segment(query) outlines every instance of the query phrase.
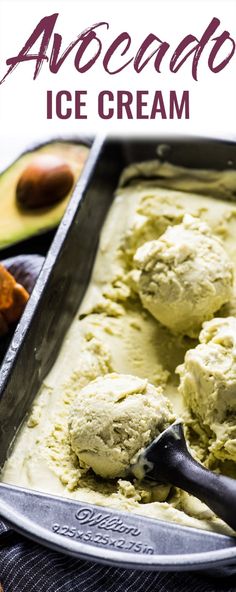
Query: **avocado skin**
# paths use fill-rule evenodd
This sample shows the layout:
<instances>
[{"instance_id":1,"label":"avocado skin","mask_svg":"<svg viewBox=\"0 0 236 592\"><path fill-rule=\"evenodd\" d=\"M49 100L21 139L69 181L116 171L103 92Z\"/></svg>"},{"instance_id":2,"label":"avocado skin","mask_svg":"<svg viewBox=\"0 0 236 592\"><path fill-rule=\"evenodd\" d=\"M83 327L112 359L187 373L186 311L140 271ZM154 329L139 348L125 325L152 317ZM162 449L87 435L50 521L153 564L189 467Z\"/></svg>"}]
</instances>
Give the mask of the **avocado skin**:
<instances>
[{"instance_id":1,"label":"avocado skin","mask_svg":"<svg viewBox=\"0 0 236 592\"><path fill-rule=\"evenodd\" d=\"M13 276L17 282L21 284L27 290L29 294L31 294L45 259L44 257L36 254L28 255L21 255L7 258L1 261L1 262L5 267ZM0 365L4 357L8 348L16 327L16 323L15 325L10 326L7 334L0 337Z\"/></svg>"},{"instance_id":2,"label":"avocado skin","mask_svg":"<svg viewBox=\"0 0 236 592\"><path fill-rule=\"evenodd\" d=\"M76 183L80 175L89 153L89 144L56 140L40 146L29 152L23 154L8 168L0 175L0 250L4 249L29 238L49 231L58 225L63 215ZM48 154L62 158L67 162L73 172L74 180L73 186L66 196L58 203L38 210L26 211L19 207L16 198L16 190L17 184L22 173L28 164L36 157L42 154Z\"/></svg>"},{"instance_id":3,"label":"avocado skin","mask_svg":"<svg viewBox=\"0 0 236 592\"><path fill-rule=\"evenodd\" d=\"M22 285L26 289L29 294L31 294L41 269L44 262L44 257L36 254L31 255L27 254L8 258L0 262L12 274L16 281Z\"/></svg>"}]
</instances>

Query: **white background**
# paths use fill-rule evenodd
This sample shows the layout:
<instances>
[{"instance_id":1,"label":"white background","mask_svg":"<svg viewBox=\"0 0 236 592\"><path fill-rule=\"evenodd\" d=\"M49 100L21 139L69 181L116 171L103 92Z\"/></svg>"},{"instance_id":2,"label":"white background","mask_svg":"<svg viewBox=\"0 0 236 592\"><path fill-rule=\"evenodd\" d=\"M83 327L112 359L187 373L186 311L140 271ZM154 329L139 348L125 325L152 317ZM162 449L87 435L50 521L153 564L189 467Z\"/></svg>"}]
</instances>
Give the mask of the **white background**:
<instances>
[{"instance_id":1,"label":"white background","mask_svg":"<svg viewBox=\"0 0 236 592\"><path fill-rule=\"evenodd\" d=\"M192 134L236 138L236 54L226 68L219 74L213 74L207 67L208 49L200 61L198 82L193 81L190 59L177 74L170 74L168 57L163 60L163 71L160 75L154 71L153 60L138 76L131 66L116 76L110 76L103 70L101 58L87 74L79 74L73 64L76 48L71 53L56 76L49 72L48 64L44 64L37 80L33 81L34 62L29 62L19 65L0 87L0 169L7 165L22 149L43 139L64 134L92 134L99 133L141 135L159 134L186 135ZM55 12L60 13L54 30L63 35L62 48L66 48L83 30L99 21L109 21L110 30L100 29L104 52L119 33L127 30L133 39L129 56L135 54L146 36L151 32L170 43L172 50L166 54L170 57L182 38L189 33L200 37L214 16L221 20L218 34L227 28L236 40L236 0L141 0L112 0L108 1L92 0L1 0L0 11L0 79L7 70L6 59L17 54L41 18ZM97 93L103 89L141 90L150 90L150 96L156 90L162 90L164 98L168 98L169 88L181 92L187 88L190 92L190 120L142 120L112 119L106 121L99 119L97 112ZM46 89L58 90L66 89L73 93L77 89L88 91L88 120L64 120L54 119L50 121L46 119ZM49 44L48 55L51 51L52 43Z\"/></svg>"}]
</instances>

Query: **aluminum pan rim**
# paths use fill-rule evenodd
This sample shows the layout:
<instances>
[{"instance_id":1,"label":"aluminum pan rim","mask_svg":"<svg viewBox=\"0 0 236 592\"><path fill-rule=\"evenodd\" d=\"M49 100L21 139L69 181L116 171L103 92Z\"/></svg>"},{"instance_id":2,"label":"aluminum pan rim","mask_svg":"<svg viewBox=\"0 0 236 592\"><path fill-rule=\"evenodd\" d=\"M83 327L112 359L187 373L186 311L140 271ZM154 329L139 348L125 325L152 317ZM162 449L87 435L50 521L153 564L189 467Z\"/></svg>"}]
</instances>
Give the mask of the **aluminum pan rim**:
<instances>
[{"instance_id":1,"label":"aluminum pan rim","mask_svg":"<svg viewBox=\"0 0 236 592\"><path fill-rule=\"evenodd\" d=\"M102 548L97 548L90 544L86 544L70 539L64 538L62 543L59 535L49 531L25 517L21 512L13 512L5 502L0 501L0 511L1 517L17 531L38 543L60 552L65 553L71 556L101 563L115 567L120 567L133 569L181 571L193 570L197 569L204 570L214 567L227 566L236 561L236 548L233 548L196 553L186 554L182 556L178 555L160 555L156 554L150 555L132 555L126 552L120 551L119 552Z\"/></svg>"}]
</instances>

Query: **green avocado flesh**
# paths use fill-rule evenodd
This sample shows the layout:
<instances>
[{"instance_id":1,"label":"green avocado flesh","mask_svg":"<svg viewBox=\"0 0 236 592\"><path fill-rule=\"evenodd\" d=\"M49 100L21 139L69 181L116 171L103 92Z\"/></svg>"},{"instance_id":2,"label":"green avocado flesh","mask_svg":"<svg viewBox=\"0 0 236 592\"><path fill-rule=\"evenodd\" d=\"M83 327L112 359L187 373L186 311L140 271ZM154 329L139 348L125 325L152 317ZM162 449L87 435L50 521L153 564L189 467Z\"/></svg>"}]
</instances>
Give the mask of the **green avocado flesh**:
<instances>
[{"instance_id":1,"label":"green avocado flesh","mask_svg":"<svg viewBox=\"0 0 236 592\"><path fill-rule=\"evenodd\" d=\"M0 175L0 249L7 247L18 242L29 238L35 235L40 234L58 225L65 211L68 202L73 191L74 186L63 200L49 207L35 210L31 210L25 211L18 206L16 200L16 187L19 179L26 166L37 156L43 154L48 154L62 157L70 166L74 175L74 185L75 185L82 170L85 162L88 156L89 149L86 145L56 141L44 145L19 157L11 166Z\"/></svg>"}]
</instances>

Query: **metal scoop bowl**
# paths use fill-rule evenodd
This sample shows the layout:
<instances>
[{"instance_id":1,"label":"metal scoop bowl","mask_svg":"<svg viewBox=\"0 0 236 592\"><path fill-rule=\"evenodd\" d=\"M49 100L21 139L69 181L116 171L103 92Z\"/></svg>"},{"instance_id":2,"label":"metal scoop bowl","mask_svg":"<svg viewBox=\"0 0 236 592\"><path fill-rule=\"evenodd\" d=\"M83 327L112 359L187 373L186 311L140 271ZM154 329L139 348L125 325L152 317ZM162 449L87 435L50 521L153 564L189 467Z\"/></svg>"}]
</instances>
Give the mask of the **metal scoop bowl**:
<instances>
[{"instance_id":1,"label":"metal scoop bowl","mask_svg":"<svg viewBox=\"0 0 236 592\"><path fill-rule=\"evenodd\" d=\"M211 510L234 530L236 530L236 480L215 473L205 468L194 459L188 450L181 421L177 421L164 431L144 450L140 454L136 462L131 467L132 474L138 479L147 478L162 483L167 483L178 487L182 489L196 497L206 504Z\"/></svg>"}]
</instances>

